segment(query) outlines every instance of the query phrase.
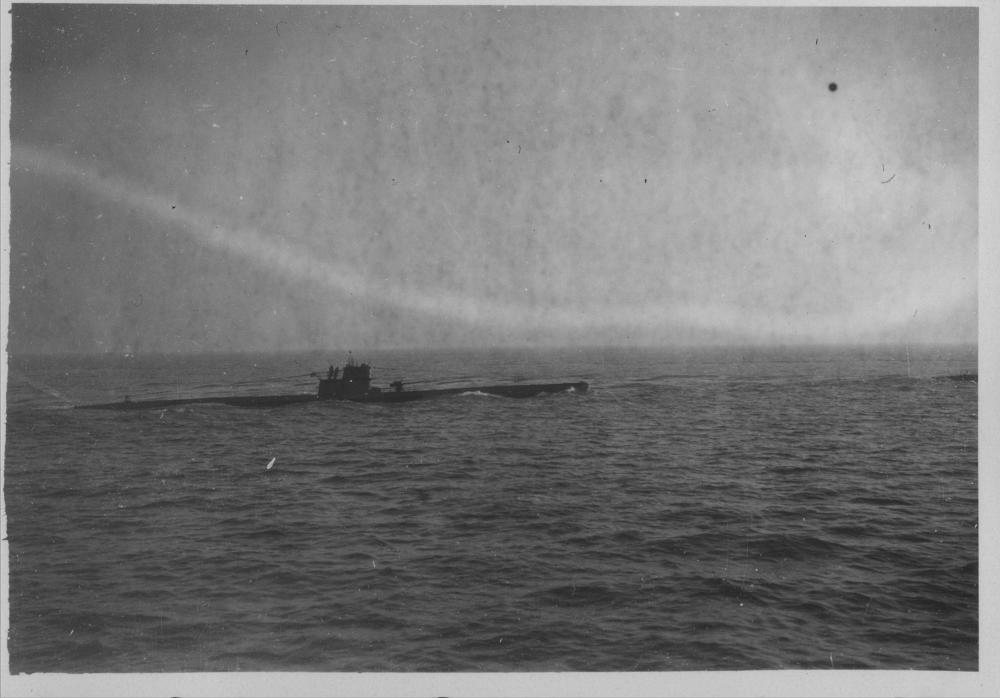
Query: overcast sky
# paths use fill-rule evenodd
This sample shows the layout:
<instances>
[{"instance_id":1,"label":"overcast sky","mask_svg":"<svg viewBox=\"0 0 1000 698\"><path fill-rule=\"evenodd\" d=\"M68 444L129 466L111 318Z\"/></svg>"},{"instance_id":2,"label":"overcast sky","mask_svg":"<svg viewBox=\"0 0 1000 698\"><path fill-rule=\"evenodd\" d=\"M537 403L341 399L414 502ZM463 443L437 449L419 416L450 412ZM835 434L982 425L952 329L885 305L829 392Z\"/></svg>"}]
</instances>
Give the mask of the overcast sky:
<instances>
[{"instance_id":1,"label":"overcast sky","mask_svg":"<svg viewBox=\"0 0 1000 698\"><path fill-rule=\"evenodd\" d=\"M16 5L12 17L10 351L173 351L572 343L977 341L978 29L976 8L390 7Z\"/></svg>"}]
</instances>

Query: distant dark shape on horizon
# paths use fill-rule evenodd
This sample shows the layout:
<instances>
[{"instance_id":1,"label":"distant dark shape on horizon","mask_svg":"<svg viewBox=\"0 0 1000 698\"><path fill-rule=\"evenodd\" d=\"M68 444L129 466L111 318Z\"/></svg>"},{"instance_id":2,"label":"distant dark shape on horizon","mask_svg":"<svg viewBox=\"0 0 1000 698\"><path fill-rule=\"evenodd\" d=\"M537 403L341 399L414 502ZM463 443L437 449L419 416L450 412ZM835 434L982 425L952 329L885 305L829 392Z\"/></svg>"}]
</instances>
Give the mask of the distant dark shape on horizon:
<instances>
[{"instance_id":1,"label":"distant dark shape on horizon","mask_svg":"<svg viewBox=\"0 0 1000 698\"><path fill-rule=\"evenodd\" d=\"M828 88L831 92L836 92L838 88L838 86L836 82L833 82L829 83Z\"/></svg>"}]
</instances>

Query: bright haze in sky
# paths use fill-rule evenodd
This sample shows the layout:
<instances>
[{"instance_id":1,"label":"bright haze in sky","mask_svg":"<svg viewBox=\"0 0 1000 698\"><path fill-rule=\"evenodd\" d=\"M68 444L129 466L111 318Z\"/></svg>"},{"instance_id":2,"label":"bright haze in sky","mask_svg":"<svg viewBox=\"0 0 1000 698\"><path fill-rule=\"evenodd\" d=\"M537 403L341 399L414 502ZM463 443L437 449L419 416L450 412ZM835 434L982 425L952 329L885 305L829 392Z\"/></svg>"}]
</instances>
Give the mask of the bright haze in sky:
<instances>
[{"instance_id":1,"label":"bright haze in sky","mask_svg":"<svg viewBox=\"0 0 1000 698\"><path fill-rule=\"evenodd\" d=\"M977 341L978 10L974 8L534 7L15 5L12 12L11 81L10 352L201 351L520 345Z\"/></svg>"}]
</instances>

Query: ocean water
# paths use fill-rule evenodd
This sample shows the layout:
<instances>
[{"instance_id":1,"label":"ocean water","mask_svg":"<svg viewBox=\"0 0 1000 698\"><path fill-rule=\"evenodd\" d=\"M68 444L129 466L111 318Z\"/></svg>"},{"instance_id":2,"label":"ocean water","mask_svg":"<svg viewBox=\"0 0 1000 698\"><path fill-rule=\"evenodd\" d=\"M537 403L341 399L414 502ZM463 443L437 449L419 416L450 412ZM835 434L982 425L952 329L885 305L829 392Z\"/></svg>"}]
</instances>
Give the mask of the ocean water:
<instances>
[{"instance_id":1,"label":"ocean water","mask_svg":"<svg viewBox=\"0 0 1000 698\"><path fill-rule=\"evenodd\" d=\"M125 413L66 409L71 405L122 399L314 391L312 372L326 370L328 355L16 358L10 361L4 491L10 550L10 663L12 672L315 671L641 671L773 669L896 669L975 670L979 667L977 384L939 378L976 367L976 347L923 347L873 348L382 352L367 355L382 386L397 378L438 386L516 381L590 381L591 391L516 399L471 394L402 405L317 403L258 410L206 404Z\"/></svg>"}]
</instances>

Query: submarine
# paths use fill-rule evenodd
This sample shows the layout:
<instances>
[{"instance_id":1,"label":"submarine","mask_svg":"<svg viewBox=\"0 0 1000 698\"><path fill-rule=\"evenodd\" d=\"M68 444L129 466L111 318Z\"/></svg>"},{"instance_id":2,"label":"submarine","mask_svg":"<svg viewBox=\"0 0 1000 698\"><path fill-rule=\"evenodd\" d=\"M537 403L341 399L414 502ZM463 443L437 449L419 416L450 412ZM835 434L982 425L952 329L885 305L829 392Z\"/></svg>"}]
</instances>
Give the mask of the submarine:
<instances>
[{"instance_id":1,"label":"submarine","mask_svg":"<svg viewBox=\"0 0 1000 698\"><path fill-rule=\"evenodd\" d=\"M320 377L316 393L273 395L219 396L146 400L133 400L127 397L120 402L80 405L75 409L111 410L161 409L190 404L223 404L236 407L253 408L267 408L321 401L344 401L374 403L404 403L470 393L477 393L512 398L527 398L539 395L566 392L584 393L590 388L586 381L536 384L524 384L520 383L433 389L406 389L403 381L393 381L386 390L372 385L371 366L366 363L357 364L350 358L342 370L331 366L325 377Z\"/></svg>"}]
</instances>

